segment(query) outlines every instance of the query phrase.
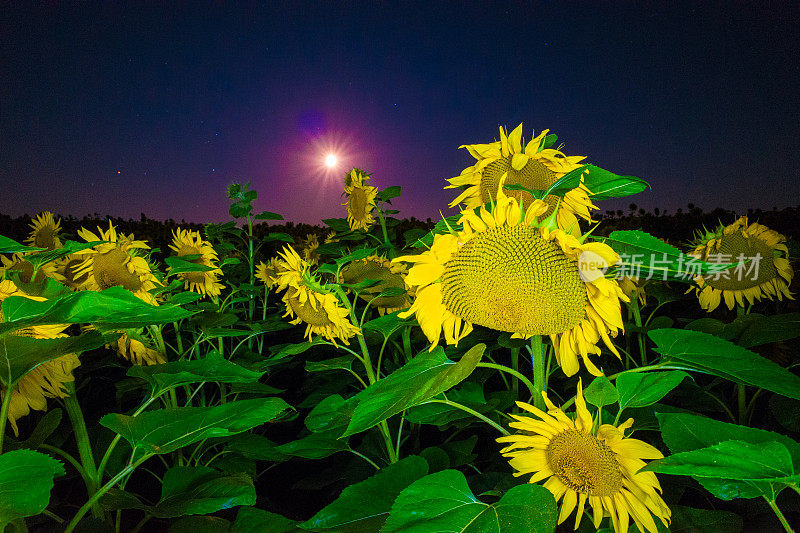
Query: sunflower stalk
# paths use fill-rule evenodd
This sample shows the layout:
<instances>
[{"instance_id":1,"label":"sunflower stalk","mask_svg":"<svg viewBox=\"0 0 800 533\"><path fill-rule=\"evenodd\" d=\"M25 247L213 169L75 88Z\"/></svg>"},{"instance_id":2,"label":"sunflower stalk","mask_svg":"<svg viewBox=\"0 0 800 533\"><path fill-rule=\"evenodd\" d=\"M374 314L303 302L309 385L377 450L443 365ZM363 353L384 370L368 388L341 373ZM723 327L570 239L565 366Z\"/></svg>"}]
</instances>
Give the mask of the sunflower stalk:
<instances>
[{"instance_id":1,"label":"sunflower stalk","mask_svg":"<svg viewBox=\"0 0 800 533\"><path fill-rule=\"evenodd\" d=\"M638 303L638 299L633 297L629 305L635 324L637 327L637 338L640 354L642 367L647 365L646 342L644 337L645 333L642 329L642 321L641 314Z\"/></svg>"},{"instance_id":2,"label":"sunflower stalk","mask_svg":"<svg viewBox=\"0 0 800 533\"><path fill-rule=\"evenodd\" d=\"M765 497L763 498L768 504L774 513L777 517L784 529L788 533L794 533L794 530L789 523L777 505L775 499L771 500Z\"/></svg>"},{"instance_id":3,"label":"sunflower stalk","mask_svg":"<svg viewBox=\"0 0 800 533\"><path fill-rule=\"evenodd\" d=\"M522 382L528 389L530 393L530 397L535 399L537 396L537 390L533 383L517 370L501 365L493 363L479 362L476 367L490 368L504 372L513 376L517 379L512 382L512 387L518 391L518 382Z\"/></svg>"},{"instance_id":4,"label":"sunflower stalk","mask_svg":"<svg viewBox=\"0 0 800 533\"><path fill-rule=\"evenodd\" d=\"M75 436L81 464L85 473L84 480L87 481L87 491L90 498L96 493L99 483L98 470L94 458L83 413L78 402L74 382L73 380L64 384L67 391L67 395L64 400L65 407L72 425ZM98 517L102 517L102 509L97 505L92 505L92 512L93 516Z\"/></svg>"},{"instance_id":5,"label":"sunflower stalk","mask_svg":"<svg viewBox=\"0 0 800 533\"><path fill-rule=\"evenodd\" d=\"M5 435L5 430L9 412L12 394L11 389L11 385L2 393L2 403L0 407L0 454L2 454L4 437Z\"/></svg>"},{"instance_id":6,"label":"sunflower stalk","mask_svg":"<svg viewBox=\"0 0 800 533\"><path fill-rule=\"evenodd\" d=\"M542 410L546 409L542 395L545 390L544 352L543 347L542 340L540 335L533 335L530 341L530 353L532 361L533 371L533 386L536 392L533 398L534 406Z\"/></svg>"}]
</instances>

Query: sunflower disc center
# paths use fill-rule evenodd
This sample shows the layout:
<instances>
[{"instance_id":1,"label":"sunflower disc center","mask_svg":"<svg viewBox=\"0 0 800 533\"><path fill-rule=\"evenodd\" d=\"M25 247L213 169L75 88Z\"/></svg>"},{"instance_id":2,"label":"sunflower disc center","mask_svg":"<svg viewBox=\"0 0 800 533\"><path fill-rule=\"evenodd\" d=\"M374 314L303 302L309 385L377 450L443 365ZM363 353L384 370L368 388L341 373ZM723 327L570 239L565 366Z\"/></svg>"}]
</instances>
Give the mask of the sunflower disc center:
<instances>
[{"instance_id":1,"label":"sunflower disc center","mask_svg":"<svg viewBox=\"0 0 800 533\"><path fill-rule=\"evenodd\" d=\"M503 175L507 172L506 185L519 184L529 189L536 190L547 190L557 179L557 174L545 166L541 161L531 158L521 170L515 170L511 165L512 155L493 162L486 166L483 172L480 186L481 198L481 203L485 204L496 197L500 181ZM532 195L526 191L504 190L504 193L508 196L522 201L525 206L531 205L534 199ZM551 207L543 216L550 214L557 203L557 197L549 195L543 199Z\"/></svg>"},{"instance_id":2,"label":"sunflower disc center","mask_svg":"<svg viewBox=\"0 0 800 533\"><path fill-rule=\"evenodd\" d=\"M367 209L367 196L365 190L358 187L354 187L350 195L349 201L352 215L355 217L363 218Z\"/></svg>"},{"instance_id":3,"label":"sunflower disc center","mask_svg":"<svg viewBox=\"0 0 800 533\"><path fill-rule=\"evenodd\" d=\"M311 304L311 299L316 296L312 292L303 304L296 295L288 297L288 304L297 317L306 323L312 326L323 327L333 325L333 324L323 306L322 302L315 300L316 306L316 310Z\"/></svg>"},{"instance_id":4,"label":"sunflower disc center","mask_svg":"<svg viewBox=\"0 0 800 533\"><path fill-rule=\"evenodd\" d=\"M710 253L710 258L718 254L722 263L737 262L742 254L746 262L742 267L734 267L728 270L728 279L724 278L725 272L717 279L706 279L707 283L713 288L721 290L742 290L757 286L779 276L778 272L774 265L772 248L765 242L755 237L745 237L740 230L734 233L724 235L721 239L719 248Z\"/></svg>"},{"instance_id":5,"label":"sunflower disc center","mask_svg":"<svg viewBox=\"0 0 800 533\"><path fill-rule=\"evenodd\" d=\"M34 246L39 247L46 248L51 250L56 248L55 238L56 232L54 228L48 226L44 226L37 231L34 238Z\"/></svg>"},{"instance_id":6,"label":"sunflower disc center","mask_svg":"<svg viewBox=\"0 0 800 533\"><path fill-rule=\"evenodd\" d=\"M476 235L461 247L445 265L445 272L442 276L442 292L445 305L453 314L471 322L497 330L528 335L546 335L560 333L572 328L583 320L588 297L584 282L580 279L577 263L566 256L558 244L544 239L538 229L520 224L512 227L506 226L489 229Z\"/></svg>"},{"instance_id":7,"label":"sunflower disc center","mask_svg":"<svg viewBox=\"0 0 800 533\"><path fill-rule=\"evenodd\" d=\"M120 286L134 293L140 291L143 285L138 276L134 273L128 270L128 264L130 260L130 256L124 251L118 248L114 248L108 252L95 255L93 265L93 272L95 280L101 290L116 286Z\"/></svg>"},{"instance_id":8,"label":"sunflower disc center","mask_svg":"<svg viewBox=\"0 0 800 533\"><path fill-rule=\"evenodd\" d=\"M622 475L619 464L613 451L603 442L594 435L573 429L565 431L553 437L545 452L550 468L558 478L569 488L579 493L599 497L608 497L617 493L622 487Z\"/></svg>"}]
</instances>

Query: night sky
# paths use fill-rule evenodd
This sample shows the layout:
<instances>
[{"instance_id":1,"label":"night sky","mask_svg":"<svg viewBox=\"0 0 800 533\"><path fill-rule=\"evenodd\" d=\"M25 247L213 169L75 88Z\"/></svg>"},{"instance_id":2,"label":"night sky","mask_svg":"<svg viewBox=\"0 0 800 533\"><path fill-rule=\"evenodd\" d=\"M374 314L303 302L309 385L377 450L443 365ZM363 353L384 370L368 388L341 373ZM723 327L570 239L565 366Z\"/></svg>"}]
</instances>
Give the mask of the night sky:
<instances>
[{"instance_id":1,"label":"night sky","mask_svg":"<svg viewBox=\"0 0 800 533\"><path fill-rule=\"evenodd\" d=\"M400 216L436 217L458 193L443 189L445 181L475 161L460 145L495 141L499 124L512 128L524 121L525 138L545 128L558 135L566 155L584 155L598 167L647 179L654 189L626 199L599 203L601 210L624 208L630 203L672 211L691 202L705 209L777 208L800 204L800 6L797 2L646 3L608 2L466 3L429 1L420 3L337 2L210 5L187 2L163 9L160 2L135 3L2 2L0 12L0 212L14 216L49 210L65 215L108 214L123 217L215 222L228 219L225 187L233 181L251 181L260 194L255 209L279 212L295 222L319 223L322 218L346 216L341 197L343 172L353 165L373 173L372 186L401 185ZM328 150L340 155L340 169L327 171L322 163Z\"/></svg>"}]
</instances>

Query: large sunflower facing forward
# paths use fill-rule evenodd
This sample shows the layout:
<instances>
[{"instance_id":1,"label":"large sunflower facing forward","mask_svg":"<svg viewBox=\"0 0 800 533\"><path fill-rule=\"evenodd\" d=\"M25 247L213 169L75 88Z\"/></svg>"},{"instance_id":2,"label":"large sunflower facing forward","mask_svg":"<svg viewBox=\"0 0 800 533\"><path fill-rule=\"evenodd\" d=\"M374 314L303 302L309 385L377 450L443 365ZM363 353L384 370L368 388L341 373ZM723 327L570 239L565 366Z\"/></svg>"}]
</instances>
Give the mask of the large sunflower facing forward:
<instances>
[{"instance_id":1,"label":"large sunflower facing forward","mask_svg":"<svg viewBox=\"0 0 800 533\"><path fill-rule=\"evenodd\" d=\"M276 257L272 257L267 263L261 262L255 267L255 277L266 285L267 289L271 289L278 283L277 276L280 260Z\"/></svg>"},{"instance_id":2,"label":"large sunflower facing forward","mask_svg":"<svg viewBox=\"0 0 800 533\"><path fill-rule=\"evenodd\" d=\"M69 354L47 361L38 365L21 379L11 393L8 419L15 434L18 435L17 420L29 414L32 409L44 411L47 409L47 398L64 397L68 394L64 383L74 380L72 372L80 363L77 354ZM62 332L69 326L65 325L48 325L27 327L15 331L11 334L34 338L54 338L67 336ZM20 290L9 280L0 280L0 302L11 296L19 296L40 301L45 299L31 296ZM0 399L9 392L0 385ZM5 319L0 310L0 323Z\"/></svg>"},{"instance_id":3,"label":"large sunflower facing forward","mask_svg":"<svg viewBox=\"0 0 800 533\"><path fill-rule=\"evenodd\" d=\"M183 272L176 274L179 278L184 280L184 288L202 295L218 297L224 285L218 282L218 276L222 276L222 271L216 264L218 257L217 253L209 242L203 239L198 231L186 230L178 228L173 234L173 242L169 247L176 252L176 257L195 256L189 262L210 269L196 272Z\"/></svg>"},{"instance_id":4,"label":"large sunflower facing forward","mask_svg":"<svg viewBox=\"0 0 800 533\"><path fill-rule=\"evenodd\" d=\"M370 279L378 282L360 291L359 297L378 310L381 315L408 308L410 304L409 295L405 289L405 277L407 273L406 266L399 264L394 264L387 259L376 255L372 255L366 258L354 261L348 264L340 273L340 283L356 284ZM394 294L378 296L386 292L394 292Z\"/></svg>"},{"instance_id":5,"label":"large sunflower facing forward","mask_svg":"<svg viewBox=\"0 0 800 533\"><path fill-rule=\"evenodd\" d=\"M366 185L366 181L371 178L358 169L353 168L346 176L344 193L347 195L347 202L342 205L346 205L348 214L347 219L351 230L362 229L366 230L372 225L374 220L372 211L376 208L375 199L377 195L378 188Z\"/></svg>"},{"instance_id":6,"label":"large sunflower facing forward","mask_svg":"<svg viewBox=\"0 0 800 533\"><path fill-rule=\"evenodd\" d=\"M671 513L660 494L661 488L654 472L638 472L646 464L642 459L656 459L664 457L658 450L643 441L625 437L624 433L634 422L630 419L618 426L603 424L593 432L593 419L586 406L580 379L575 400L576 410L574 419L569 417L543 394L548 413L528 404L517 401L518 406L537 417L510 415L517 421L510 423L511 427L520 430L518 434L497 438L498 442L509 444L501 450L516 471L515 476L531 474L530 484L546 479L544 487L552 492L557 502L562 499L558 521L559 525L577 508L574 529L579 527L587 500L593 510L593 527L598 528L604 517L609 515L616 533L626 533L631 518L642 532L657 533L654 515L668 527Z\"/></svg>"},{"instance_id":7,"label":"large sunflower facing forward","mask_svg":"<svg viewBox=\"0 0 800 533\"><path fill-rule=\"evenodd\" d=\"M56 220L51 212L45 211L32 220L30 226L32 230L25 242L29 243L32 246L53 250L54 249L61 248L62 244L59 235L61 220Z\"/></svg>"},{"instance_id":8,"label":"large sunflower facing forward","mask_svg":"<svg viewBox=\"0 0 800 533\"><path fill-rule=\"evenodd\" d=\"M341 306L335 294L329 291L319 282L311 271L307 262L303 260L291 246L286 246L280 254L281 259L275 276L278 282L278 291L284 290L283 301L286 307L285 316L292 317L291 324L306 323L305 335L310 341L312 333L321 335L335 344L338 339L349 345L349 339L361 331L348 320L349 311Z\"/></svg>"},{"instance_id":9,"label":"large sunflower facing forward","mask_svg":"<svg viewBox=\"0 0 800 533\"><path fill-rule=\"evenodd\" d=\"M155 298L148 292L159 284L146 260L134 253L138 250L145 250L151 248L143 241L136 241L132 235L118 234L112 223L109 221L109 230L103 231L99 226L97 235L83 228L77 233L88 242L104 240L109 242L75 253L85 258L82 263L73 268L73 275L78 278L88 273L88 277L82 288L90 290L101 290L120 285L148 303L155 304Z\"/></svg>"},{"instance_id":10,"label":"large sunflower facing forward","mask_svg":"<svg viewBox=\"0 0 800 533\"><path fill-rule=\"evenodd\" d=\"M552 215L542 222L537 219L549 209L543 201L537 200L525 210L516 199L507 197L499 188L492 213L481 206L479 215L472 211L463 212L459 223L464 226L460 232L435 236L431 249L420 255L400 257L394 260L416 263L406 278L406 284L416 288L416 298L411 308L399 314L401 319L414 314L434 349L443 331L447 344L455 344L472 330L472 325L477 324L525 338L535 335L549 335L553 343L557 360L568 377L577 372L579 353L590 372L598 376L602 373L589 359L588 354L601 352L597 344L601 338L612 352L619 357L609 337L622 329L620 299L628 301L615 281L602 277L600 261L610 266L619 262L619 256L607 245L600 243L582 244L574 237L554 227ZM579 256L585 252L599 261L579 265Z\"/></svg>"},{"instance_id":11,"label":"large sunflower facing forward","mask_svg":"<svg viewBox=\"0 0 800 533\"><path fill-rule=\"evenodd\" d=\"M788 250L785 244L786 238L777 232L757 223L748 224L748 218L743 216L727 227L720 226L715 232L708 232L702 236L692 254L700 259L715 263L734 263L738 265L718 274L696 277L698 299L702 308L710 312L717 308L723 298L728 308L733 309L736 305L743 306L745 300L751 304L763 298L781 300L784 296L793 300L789 287L794 273L788 259Z\"/></svg>"},{"instance_id":12,"label":"large sunflower facing forward","mask_svg":"<svg viewBox=\"0 0 800 533\"><path fill-rule=\"evenodd\" d=\"M549 130L544 130L523 147L522 134L522 123L509 134L500 126L500 141L486 144L463 145L477 161L474 165L464 169L459 176L449 179L450 185L445 188L465 188L461 194L448 205L453 207L463 202L468 210L482 206L494 199L503 176L507 185L518 184L532 190L546 190L556 181L567 173L579 168L584 156L565 156L560 150L543 147ZM589 190L582 184L567 193L561 201L557 217L558 227L579 236L577 216L590 221L590 209L597 209L589 198ZM529 205L534 199L530 193L523 191L508 191L509 196L521 200L524 205ZM548 206L548 214L554 209L558 201L557 197L550 195L543 199Z\"/></svg>"}]
</instances>

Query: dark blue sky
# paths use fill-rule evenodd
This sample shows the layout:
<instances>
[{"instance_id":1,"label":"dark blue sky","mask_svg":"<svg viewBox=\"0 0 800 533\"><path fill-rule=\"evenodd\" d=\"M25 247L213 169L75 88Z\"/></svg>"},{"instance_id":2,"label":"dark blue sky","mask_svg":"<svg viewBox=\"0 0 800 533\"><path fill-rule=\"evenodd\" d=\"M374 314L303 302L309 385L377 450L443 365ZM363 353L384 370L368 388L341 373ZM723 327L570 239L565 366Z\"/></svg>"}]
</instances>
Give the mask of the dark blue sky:
<instances>
[{"instance_id":1,"label":"dark blue sky","mask_svg":"<svg viewBox=\"0 0 800 533\"><path fill-rule=\"evenodd\" d=\"M525 124L526 136L546 128L558 134L567 155L586 155L596 165L649 180L654 189L624 200L600 203L601 210L637 205L673 210L692 202L704 208L783 207L800 203L800 8L798 2L652 3L440 3L298 2L220 6L185 2L164 9L153 3L61 3L47 7L3 3L0 27L0 212L16 215L47 210L79 216L95 212L125 217L173 218L201 222L225 220L227 183L251 180L260 193L256 209L278 211L291 220L318 223L322 218L346 216L339 197L344 169L327 173L321 166L325 150L334 145L347 166L374 172L373 185L401 185L400 216L435 217L457 193L443 190L444 181L475 161L458 145L494 141L498 125Z\"/></svg>"}]
</instances>

